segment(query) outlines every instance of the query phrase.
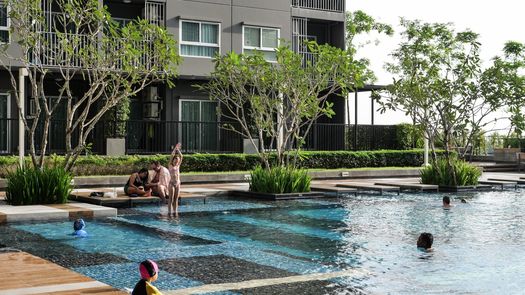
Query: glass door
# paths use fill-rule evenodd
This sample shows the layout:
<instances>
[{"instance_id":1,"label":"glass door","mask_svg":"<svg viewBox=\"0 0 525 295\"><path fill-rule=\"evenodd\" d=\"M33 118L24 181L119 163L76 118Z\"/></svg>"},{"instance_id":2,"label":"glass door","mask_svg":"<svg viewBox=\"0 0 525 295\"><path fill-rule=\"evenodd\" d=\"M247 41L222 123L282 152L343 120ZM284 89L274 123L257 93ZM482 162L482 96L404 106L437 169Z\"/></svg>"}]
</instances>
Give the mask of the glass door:
<instances>
[{"instance_id":1,"label":"glass door","mask_svg":"<svg viewBox=\"0 0 525 295\"><path fill-rule=\"evenodd\" d=\"M216 103L210 101L188 100L180 100L180 118L181 122L180 127L181 128L179 141L183 144L183 146L186 151L193 151L197 152L202 151L217 151L217 134L218 136L217 124Z\"/></svg>"}]
</instances>

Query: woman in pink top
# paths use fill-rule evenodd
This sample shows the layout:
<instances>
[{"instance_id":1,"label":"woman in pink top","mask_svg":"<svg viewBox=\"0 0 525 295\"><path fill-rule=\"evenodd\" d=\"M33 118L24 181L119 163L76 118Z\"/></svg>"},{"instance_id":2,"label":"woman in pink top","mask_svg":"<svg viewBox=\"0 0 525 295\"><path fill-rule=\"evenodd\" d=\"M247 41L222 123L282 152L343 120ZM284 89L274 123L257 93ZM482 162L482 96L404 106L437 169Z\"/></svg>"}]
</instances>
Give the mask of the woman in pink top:
<instances>
[{"instance_id":1,"label":"woman in pink top","mask_svg":"<svg viewBox=\"0 0 525 295\"><path fill-rule=\"evenodd\" d=\"M183 157L181 151L180 152L181 144L177 143L171 154L169 165L169 170L171 179L169 187L168 215L172 215L172 207L176 217L178 215L178 204L180 193L180 167Z\"/></svg>"}]
</instances>

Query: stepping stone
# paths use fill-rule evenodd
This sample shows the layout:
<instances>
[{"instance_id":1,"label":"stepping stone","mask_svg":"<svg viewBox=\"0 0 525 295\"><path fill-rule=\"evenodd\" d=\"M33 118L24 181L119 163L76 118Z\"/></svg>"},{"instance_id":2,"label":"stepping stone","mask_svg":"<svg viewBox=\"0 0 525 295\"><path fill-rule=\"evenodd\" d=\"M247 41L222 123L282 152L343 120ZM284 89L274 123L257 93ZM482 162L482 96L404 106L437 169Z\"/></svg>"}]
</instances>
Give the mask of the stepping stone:
<instances>
[{"instance_id":1,"label":"stepping stone","mask_svg":"<svg viewBox=\"0 0 525 295\"><path fill-rule=\"evenodd\" d=\"M488 178L489 181L500 181L511 182L515 182L520 185L525 185L525 179L513 179L497 178Z\"/></svg>"},{"instance_id":2,"label":"stepping stone","mask_svg":"<svg viewBox=\"0 0 525 295\"><path fill-rule=\"evenodd\" d=\"M408 190L429 191L438 191L440 186L436 185L423 184L415 183L405 183L381 182L377 182L374 184L378 185L389 186L399 187L402 190Z\"/></svg>"},{"instance_id":3,"label":"stepping stone","mask_svg":"<svg viewBox=\"0 0 525 295\"><path fill-rule=\"evenodd\" d=\"M484 184L501 187L502 191L505 187L513 186L516 190L517 188L517 182L515 181L506 181L488 180L481 180L477 183L482 184Z\"/></svg>"},{"instance_id":4,"label":"stepping stone","mask_svg":"<svg viewBox=\"0 0 525 295\"><path fill-rule=\"evenodd\" d=\"M397 192L398 196L401 188L392 186L377 185L369 183L342 183L336 185L337 187L354 188L359 190L360 191L376 191L380 193L381 195L385 192Z\"/></svg>"},{"instance_id":5,"label":"stepping stone","mask_svg":"<svg viewBox=\"0 0 525 295\"><path fill-rule=\"evenodd\" d=\"M357 196L357 189L355 188L346 188L338 187L327 185L313 185L312 187L311 185L311 190L316 191L320 191L329 193L334 194L338 196L342 194L347 194L352 193Z\"/></svg>"}]
</instances>

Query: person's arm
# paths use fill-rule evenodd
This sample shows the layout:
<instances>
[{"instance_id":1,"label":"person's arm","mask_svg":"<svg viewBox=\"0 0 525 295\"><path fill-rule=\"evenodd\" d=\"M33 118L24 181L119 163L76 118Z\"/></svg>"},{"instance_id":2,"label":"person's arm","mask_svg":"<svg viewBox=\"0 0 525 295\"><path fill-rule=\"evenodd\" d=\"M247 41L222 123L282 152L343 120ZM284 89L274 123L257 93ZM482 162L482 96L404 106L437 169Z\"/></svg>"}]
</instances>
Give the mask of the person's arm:
<instances>
[{"instance_id":1,"label":"person's arm","mask_svg":"<svg viewBox=\"0 0 525 295\"><path fill-rule=\"evenodd\" d=\"M183 155L181 151L180 150L179 148L177 151L177 152L180 156L178 163L178 165L180 165L183 159Z\"/></svg>"}]
</instances>

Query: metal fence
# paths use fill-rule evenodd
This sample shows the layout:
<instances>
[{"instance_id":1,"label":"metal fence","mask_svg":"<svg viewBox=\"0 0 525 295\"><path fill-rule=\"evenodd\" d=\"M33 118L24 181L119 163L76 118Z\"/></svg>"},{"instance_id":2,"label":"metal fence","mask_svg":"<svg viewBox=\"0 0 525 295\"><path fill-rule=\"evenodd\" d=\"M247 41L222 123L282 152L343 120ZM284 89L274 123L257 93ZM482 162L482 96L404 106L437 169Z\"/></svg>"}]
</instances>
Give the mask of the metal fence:
<instances>
[{"instance_id":1,"label":"metal fence","mask_svg":"<svg viewBox=\"0 0 525 295\"><path fill-rule=\"evenodd\" d=\"M171 152L171 147L178 142L183 143L183 151L187 153L243 153L243 138L240 134L224 128L226 123L210 122L156 121L131 121L126 122L108 121L102 121L97 124L87 140L89 146L88 150L94 154L106 154L106 138L118 138L121 133L125 139L125 154L146 154L167 153ZM397 149L395 126L367 125L323 124L314 124L306 138L302 149L307 150L322 150L326 151L343 150L362 150ZM17 154L18 144L18 119L0 119L0 154ZM60 154L65 152L66 125L64 120L53 120L50 125L50 131L47 138L48 142L47 152ZM36 138L42 138L44 129L40 125L36 133ZM73 146L78 141L78 134L73 132L72 136ZM26 150L28 143L27 132L26 134ZM36 142L36 147L38 150L40 142ZM236 127L231 122L227 124Z\"/></svg>"}]
</instances>

